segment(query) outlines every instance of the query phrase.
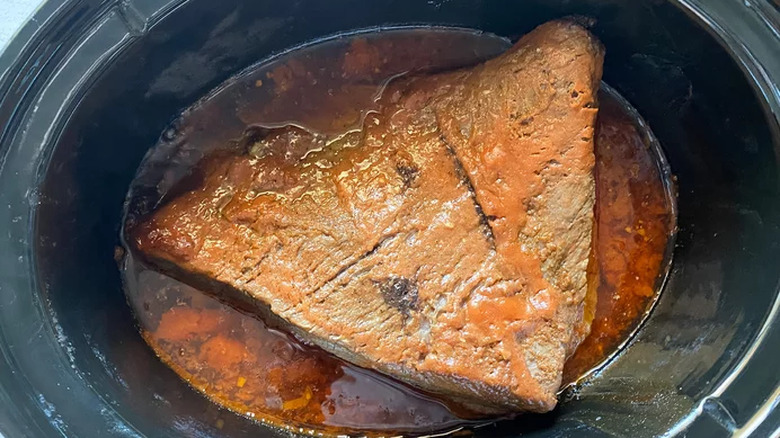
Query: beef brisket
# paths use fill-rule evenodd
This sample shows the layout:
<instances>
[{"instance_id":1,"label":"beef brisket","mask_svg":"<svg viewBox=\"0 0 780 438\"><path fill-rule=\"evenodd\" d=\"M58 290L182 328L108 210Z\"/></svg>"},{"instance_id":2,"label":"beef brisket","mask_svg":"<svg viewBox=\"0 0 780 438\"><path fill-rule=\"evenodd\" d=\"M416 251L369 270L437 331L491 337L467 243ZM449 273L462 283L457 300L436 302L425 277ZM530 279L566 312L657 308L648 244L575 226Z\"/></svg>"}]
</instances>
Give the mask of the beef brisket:
<instances>
[{"instance_id":1,"label":"beef brisket","mask_svg":"<svg viewBox=\"0 0 780 438\"><path fill-rule=\"evenodd\" d=\"M597 40L577 24L557 20L540 26L499 57L472 68L441 74L403 78L391 82L379 100L379 111L368 115L361 130L329 138L294 127L254 131L245 150L215 154L198 165L198 181L127 232L136 250L177 277L204 277L237 291L268 308L296 334L342 358L484 412L547 411L555 406L564 362L590 329L584 313L594 220L594 130L603 51Z\"/></svg>"}]
</instances>

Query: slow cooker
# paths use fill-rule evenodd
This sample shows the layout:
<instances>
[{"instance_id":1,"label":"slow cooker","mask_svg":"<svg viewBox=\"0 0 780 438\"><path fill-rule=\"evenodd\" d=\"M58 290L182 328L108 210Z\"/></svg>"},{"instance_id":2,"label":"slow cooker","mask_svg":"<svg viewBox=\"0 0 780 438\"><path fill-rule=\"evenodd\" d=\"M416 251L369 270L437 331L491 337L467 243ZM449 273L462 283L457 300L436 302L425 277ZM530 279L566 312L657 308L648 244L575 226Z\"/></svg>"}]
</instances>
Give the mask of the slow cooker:
<instances>
[{"instance_id":1,"label":"slow cooker","mask_svg":"<svg viewBox=\"0 0 780 438\"><path fill-rule=\"evenodd\" d=\"M114 253L119 238L123 199L142 157L177 114L235 73L287 49L315 39L355 30L410 24L467 27L515 38L547 20L572 15L588 17L607 50L604 80L632 102L655 132L675 174L678 193L678 233L670 275L654 311L623 352L549 414L523 416L472 431L483 437L654 436L773 436L780 426L780 294L780 5L772 0L373 0L210 1L206 0L48 0L0 56L0 433L10 437L234 437L291 435L220 409L193 390L157 359L140 337L124 296Z\"/></svg>"}]
</instances>

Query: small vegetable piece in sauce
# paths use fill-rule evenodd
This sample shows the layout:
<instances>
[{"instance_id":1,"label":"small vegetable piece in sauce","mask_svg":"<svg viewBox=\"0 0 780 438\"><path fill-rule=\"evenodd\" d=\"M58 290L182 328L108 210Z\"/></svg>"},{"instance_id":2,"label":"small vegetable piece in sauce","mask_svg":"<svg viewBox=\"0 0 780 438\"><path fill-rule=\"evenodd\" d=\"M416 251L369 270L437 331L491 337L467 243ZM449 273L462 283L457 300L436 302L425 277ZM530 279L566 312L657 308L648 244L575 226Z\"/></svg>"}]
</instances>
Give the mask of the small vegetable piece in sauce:
<instances>
[{"instance_id":1,"label":"small vegetable piece in sauce","mask_svg":"<svg viewBox=\"0 0 780 438\"><path fill-rule=\"evenodd\" d=\"M287 410L297 410L306 407L312 398L312 392L310 388L306 387L304 392L301 397L283 402L282 409Z\"/></svg>"}]
</instances>

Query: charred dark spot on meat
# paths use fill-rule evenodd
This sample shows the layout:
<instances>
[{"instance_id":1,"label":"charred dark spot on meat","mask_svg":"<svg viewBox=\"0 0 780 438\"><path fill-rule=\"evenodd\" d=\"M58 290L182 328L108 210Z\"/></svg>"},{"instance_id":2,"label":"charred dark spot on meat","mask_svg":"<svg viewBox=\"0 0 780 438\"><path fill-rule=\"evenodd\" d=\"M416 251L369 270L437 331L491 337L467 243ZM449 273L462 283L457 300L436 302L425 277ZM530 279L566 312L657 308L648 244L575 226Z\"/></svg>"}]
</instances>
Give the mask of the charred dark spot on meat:
<instances>
[{"instance_id":1,"label":"charred dark spot on meat","mask_svg":"<svg viewBox=\"0 0 780 438\"><path fill-rule=\"evenodd\" d=\"M396 163L395 169L398 174L402 179L404 188L414 187L414 185L419 173L419 169L415 165L407 163Z\"/></svg>"},{"instance_id":2,"label":"charred dark spot on meat","mask_svg":"<svg viewBox=\"0 0 780 438\"><path fill-rule=\"evenodd\" d=\"M380 281L376 282L384 300L387 304L399 310L404 318L408 318L411 312L417 310L418 304L418 288L414 281L404 277L397 277L393 276Z\"/></svg>"}]
</instances>

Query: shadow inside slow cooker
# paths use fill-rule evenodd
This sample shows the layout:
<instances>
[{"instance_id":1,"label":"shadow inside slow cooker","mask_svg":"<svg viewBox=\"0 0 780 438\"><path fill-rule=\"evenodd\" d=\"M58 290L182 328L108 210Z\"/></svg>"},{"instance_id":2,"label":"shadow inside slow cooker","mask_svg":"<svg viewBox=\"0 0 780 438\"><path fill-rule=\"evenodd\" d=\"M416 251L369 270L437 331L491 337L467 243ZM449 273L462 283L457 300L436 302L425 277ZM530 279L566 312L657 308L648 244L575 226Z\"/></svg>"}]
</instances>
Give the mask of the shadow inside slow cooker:
<instances>
[{"instance_id":1,"label":"shadow inside slow cooker","mask_svg":"<svg viewBox=\"0 0 780 438\"><path fill-rule=\"evenodd\" d=\"M778 163L761 106L738 66L713 38L670 3L651 1L551 1L499 2L460 1L286 2L225 0L216 8L206 0L191 0L131 45L89 90L65 130L52 157L40 193L35 247L40 285L70 360L92 387L135 430L149 436L258 436L260 425L212 405L163 365L141 339L125 299L115 258L124 196L142 157L177 114L233 74L281 50L340 31L380 25L422 23L472 27L515 38L546 20L579 13L597 19L593 31L607 46L605 79L639 110L659 138L679 183L679 231L672 272L657 308L627 351L552 414L523 417L476 432L485 436L512 436L524 431L562 436L568 433L659 435L684 418L730 369L754 337L774 299L779 273L764 263L780 256L780 212L773 201L778 195ZM747 415L738 395L722 401L733 416Z\"/></svg>"}]
</instances>

